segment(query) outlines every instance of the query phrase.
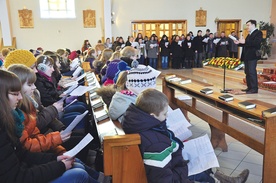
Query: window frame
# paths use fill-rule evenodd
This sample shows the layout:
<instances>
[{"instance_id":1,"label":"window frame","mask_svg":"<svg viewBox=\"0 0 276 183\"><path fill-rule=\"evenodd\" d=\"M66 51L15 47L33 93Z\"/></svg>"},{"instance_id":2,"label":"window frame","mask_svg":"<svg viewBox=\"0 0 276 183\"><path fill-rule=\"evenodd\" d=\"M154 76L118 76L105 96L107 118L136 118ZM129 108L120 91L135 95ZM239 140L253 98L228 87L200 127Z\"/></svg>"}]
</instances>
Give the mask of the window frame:
<instances>
[{"instance_id":1,"label":"window frame","mask_svg":"<svg viewBox=\"0 0 276 183\"><path fill-rule=\"evenodd\" d=\"M56 9L51 9L50 5L51 1L55 1L53 0L39 0L40 13L40 17L43 19L72 19L76 18L75 5L75 0L56 0ZM59 9L58 6L62 1L65 5L65 9Z\"/></svg>"}]
</instances>

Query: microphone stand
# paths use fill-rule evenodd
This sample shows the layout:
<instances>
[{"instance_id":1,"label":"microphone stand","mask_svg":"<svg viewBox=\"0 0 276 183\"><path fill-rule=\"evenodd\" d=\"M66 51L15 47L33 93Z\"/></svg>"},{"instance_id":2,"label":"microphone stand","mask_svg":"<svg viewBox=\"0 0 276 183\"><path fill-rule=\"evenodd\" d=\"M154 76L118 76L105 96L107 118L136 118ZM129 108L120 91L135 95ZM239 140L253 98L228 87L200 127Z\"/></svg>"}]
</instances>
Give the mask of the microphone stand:
<instances>
[{"instance_id":1,"label":"microphone stand","mask_svg":"<svg viewBox=\"0 0 276 183\"><path fill-rule=\"evenodd\" d=\"M223 90L222 88L221 93L228 93L228 92L233 90L231 89L227 89L225 88L226 82L226 60L224 60L224 64L222 65L224 65L224 69L223 82Z\"/></svg>"}]
</instances>

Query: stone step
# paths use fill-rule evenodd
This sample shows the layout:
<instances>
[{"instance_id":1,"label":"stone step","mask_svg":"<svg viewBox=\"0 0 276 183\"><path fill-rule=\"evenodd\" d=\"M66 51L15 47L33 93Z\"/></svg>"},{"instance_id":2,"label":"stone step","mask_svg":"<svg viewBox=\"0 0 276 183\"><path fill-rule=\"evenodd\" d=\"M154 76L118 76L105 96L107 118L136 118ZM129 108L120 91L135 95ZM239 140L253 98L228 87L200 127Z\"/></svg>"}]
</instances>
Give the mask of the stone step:
<instances>
[{"instance_id":1,"label":"stone step","mask_svg":"<svg viewBox=\"0 0 276 183\"><path fill-rule=\"evenodd\" d=\"M211 76L217 78L218 80L222 80L224 75L224 72L222 68L218 68L207 66L205 66L204 69L200 69L194 68L193 71L193 75L196 75L204 78L208 78L208 76ZM226 81L231 81L236 82L243 83L243 78L245 78L245 75L243 71L226 70L226 74L225 77Z\"/></svg>"}]
</instances>

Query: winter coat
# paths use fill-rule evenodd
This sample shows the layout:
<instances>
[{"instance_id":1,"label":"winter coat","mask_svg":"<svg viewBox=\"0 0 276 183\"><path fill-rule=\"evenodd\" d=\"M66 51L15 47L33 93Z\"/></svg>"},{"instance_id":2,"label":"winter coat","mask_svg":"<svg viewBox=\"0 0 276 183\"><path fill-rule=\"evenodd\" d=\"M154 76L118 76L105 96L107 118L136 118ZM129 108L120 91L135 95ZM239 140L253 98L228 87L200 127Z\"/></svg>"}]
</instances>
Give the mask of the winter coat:
<instances>
[{"instance_id":1,"label":"winter coat","mask_svg":"<svg viewBox=\"0 0 276 183\"><path fill-rule=\"evenodd\" d=\"M121 122L122 117L125 113L127 109L131 103L135 103L136 97L136 95L129 95L126 93L121 92L117 92L113 95L109 108L109 115L112 120L118 120Z\"/></svg>"},{"instance_id":2,"label":"winter coat","mask_svg":"<svg viewBox=\"0 0 276 183\"><path fill-rule=\"evenodd\" d=\"M61 60L60 63L61 67L60 65L60 71L61 73L65 73L70 71L70 63L66 62L68 61Z\"/></svg>"},{"instance_id":3,"label":"winter coat","mask_svg":"<svg viewBox=\"0 0 276 183\"><path fill-rule=\"evenodd\" d=\"M213 41L215 40L213 39L208 39L207 46L206 44L206 49L207 53L216 53L216 45Z\"/></svg>"},{"instance_id":4,"label":"winter coat","mask_svg":"<svg viewBox=\"0 0 276 183\"><path fill-rule=\"evenodd\" d=\"M169 42L162 39L160 42L160 47L161 49L160 56L170 56L170 44L167 45L167 47L165 46L166 42L170 43Z\"/></svg>"},{"instance_id":5,"label":"winter coat","mask_svg":"<svg viewBox=\"0 0 276 183\"><path fill-rule=\"evenodd\" d=\"M227 51L228 43L228 38L224 37L222 38L221 38L219 42L217 44L217 56L220 57L227 57L228 55L228 49Z\"/></svg>"},{"instance_id":6,"label":"winter coat","mask_svg":"<svg viewBox=\"0 0 276 183\"><path fill-rule=\"evenodd\" d=\"M234 43L235 42L231 39L228 40L229 45L228 48L229 48L229 52L238 52L238 45ZM238 40L239 40L237 36L233 36Z\"/></svg>"},{"instance_id":7,"label":"winter coat","mask_svg":"<svg viewBox=\"0 0 276 183\"><path fill-rule=\"evenodd\" d=\"M46 107L53 104L54 103L59 100L59 96L60 94L58 93L54 84L46 78L38 73L36 73L37 79L35 83L36 88L39 90L41 97L41 101L43 105L44 106Z\"/></svg>"},{"instance_id":8,"label":"winter coat","mask_svg":"<svg viewBox=\"0 0 276 183\"><path fill-rule=\"evenodd\" d=\"M185 50L185 59L188 60L193 60L194 58L194 52L192 48L192 40L185 40L183 44L183 46ZM190 47L188 46L191 45Z\"/></svg>"},{"instance_id":9,"label":"winter coat","mask_svg":"<svg viewBox=\"0 0 276 183\"><path fill-rule=\"evenodd\" d=\"M119 59L127 63L127 64L130 68L131 66L132 61L134 60L128 57L122 57Z\"/></svg>"},{"instance_id":10,"label":"winter coat","mask_svg":"<svg viewBox=\"0 0 276 183\"><path fill-rule=\"evenodd\" d=\"M19 141L15 144L13 144L8 136L4 131L0 129L0 140L1 138L0 145L0 182L11 183L46 183L59 177L65 172L65 165L60 161L58 162L56 161L57 157L55 154L49 153L33 153L23 149Z\"/></svg>"},{"instance_id":11,"label":"winter coat","mask_svg":"<svg viewBox=\"0 0 276 183\"><path fill-rule=\"evenodd\" d=\"M151 40L146 43L146 48L148 53L147 54L148 58L158 58L159 49L157 41L153 41ZM154 45L154 47L151 47L151 45Z\"/></svg>"},{"instance_id":12,"label":"winter coat","mask_svg":"<svg viewBox=\"0 0 276 183\"><path fill-rule=\"evenodd\" d=\"M124 131L128 134L139 133L141 139L141 143L139 147L143 158L147 177L148 183L183 183L190 182L188 179L188 169L187 165L182 156L182 149L183 145L181 141L175 137L173 132L167 129L165 121L161 122L157 119L151 115L145 112L138 108L132 103L127 110L122 120L122 124Z\"/></svg>"},{"instance_id":13,"label":"winter coat","mask_svg":"<svg viewBox=\"0 0 276 183\"><path fill-rule=\"evenodd\" d=\"M118 63L121 61L119 60L115 60L111 61L107 66L106 71L106 78L112 79L113 80L115 76L115 75L118 71Z\"/></svg>"},{"instance_id":14,"label":"winter coat","mask_svg":"<svg viewBox=\"0 0 276 183\"><path fill-rule=\"evenodd\" d=\"M198 36L194 37L194 38L192 42L192 46L194 47L192 47L195 53L196 50L198 53L203 53L203 44L202 40L203 42L203 37L201 36Z\"/></svg>"},{"instance_id":15,"label":"winter coat","mask_svg":"<svg viewBox=\"0 0 276 183\"><path fill-rule=\"evenodd\" d=\"M173 58L177 58L181 57L180 58L184 57L184 50L185 52L184 44L182 41L181 46L177 43L179 42L173 41L172 40L171 46L171 50L172 56Z\"/></svg>"},{"instance_id":16,"label":"winter coat","mask_svg":"<svg viewBox=\"0 0 276 183\"><path fill-rule=\"evenodd\" d=\"M38 106L36 107L37 117L37 126L41 133L45 134L43 133L54 131L60 131L65 129L65 125L60 121L56 118L58 118L58 112L56 108L52 105L45 107L41 104L40 95L39 91L37 90L35 90L34 95L34 99Z\"/></svg>"},{"instance_id":17,"label":"winter coat","mask_svg":"<svg viewBox=\"0 0 276 183\"><path fill-rule=\"evenodd\" d=\"M31 114L27 114L23 111L25 117L24 124L24 129L20 138L20 141L23 147L28 150L32 152L45 152L51 150L53 150L55 153L60 154L64 153L66 150L62 146L58 146L63 143L62 142L60 134L60 132L53 132L49 133L46 135L41 134L39 130L36 125L36 113L35 111Z\"/></svg>"},{"instance_id":18,"label":"winter coat","mask_svg":"<svg viewBox=\"0 0 276 183\"><path fill-rule=\"evenodd\" d=\"M137 47L138 53L138 58L139 60L142 55L143 55L146 59L147 55L146 45L142 46L141 45L140 43L138 49Z\"/></svg>"}]
</instances>

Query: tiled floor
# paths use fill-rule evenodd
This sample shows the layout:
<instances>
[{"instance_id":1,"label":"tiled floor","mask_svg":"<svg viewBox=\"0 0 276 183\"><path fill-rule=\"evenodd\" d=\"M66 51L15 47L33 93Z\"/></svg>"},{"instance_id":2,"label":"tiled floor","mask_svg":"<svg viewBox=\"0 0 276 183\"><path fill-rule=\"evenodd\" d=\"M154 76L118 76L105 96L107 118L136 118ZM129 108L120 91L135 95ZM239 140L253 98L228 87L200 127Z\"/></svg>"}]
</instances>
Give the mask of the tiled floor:
<instances>
[{"instance_id":1,"label":"tiled floor","mask_svg":"<svg viewBox=\"0 0 276 183\"><path fill-rule=\"evenodd\" d=\"M254 150L236 140L230 136L226 135L226 139L228 146L228 152L223 152L219 149L215 149L216 154L220 165L219 170L228 175L235 176L239 174L243 169L250 169L250 174L248 178L247 183L262 183L262 173L263 155L262 155ZM194 135L190 138L195 138L203 135L207 133L210 138L210 129L208 123L207 123L193 114L189 113L189 117L191 121L192 126L190 128ZM193 75L191 71L180 70L174 71L176 70L167 70L162 73L177 73L190 76ZM157 84L157 89L161 91L162 87L161 79L158 79ZM260 91L257 97L263 97L262 92L266 92L264 94L269 94L265 91ZM239 87L245 88L240 83L234 86Z\"/></svg>"},{"instance_id":2,"label":"tiled floor","mask_svg":"<svg viewBox=\"0 0 276 183\"><path fill-rule=\"evenodd\" d=\"M249 183L262 183L262 173L263 155L248 147L231 137L226 134L226 139L228 146L228 152L223 152L219 149L214 149L217 156L220 166L221 167L217 168L225 174L235 176L239 174L242 170L246 168L250 170L250 174L247 181ZM207 133L210 138L210 131L208 123L205 122L189 112L189 117L191 120L192 127L190 127L191 131L193 132L193 136L190 138L195 138L203 135Z\"/></svg>"}]
</instances>

